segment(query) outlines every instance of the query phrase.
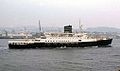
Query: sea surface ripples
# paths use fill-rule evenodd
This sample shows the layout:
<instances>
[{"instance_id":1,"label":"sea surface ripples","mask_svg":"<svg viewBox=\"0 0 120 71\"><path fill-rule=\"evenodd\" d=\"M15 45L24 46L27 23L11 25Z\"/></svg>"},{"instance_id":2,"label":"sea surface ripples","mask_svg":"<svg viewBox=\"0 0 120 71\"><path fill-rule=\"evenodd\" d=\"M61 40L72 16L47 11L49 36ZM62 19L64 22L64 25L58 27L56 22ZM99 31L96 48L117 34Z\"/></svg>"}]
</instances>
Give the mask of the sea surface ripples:
<instances>
[{"instance_id":1,"label":"sea surface ripples","mask_svg":"<svg viewBox=\"0 0 120 71\"><path fill-rule=\"evenodd\" d=\"M0 39L0 71L118 71L116 70L120 69L120 39L114 39L112 45L112 47L95 47L79 48L75 48L57 49L9 49L7 45L7 39Z\"/></svg>"}]
</instances>

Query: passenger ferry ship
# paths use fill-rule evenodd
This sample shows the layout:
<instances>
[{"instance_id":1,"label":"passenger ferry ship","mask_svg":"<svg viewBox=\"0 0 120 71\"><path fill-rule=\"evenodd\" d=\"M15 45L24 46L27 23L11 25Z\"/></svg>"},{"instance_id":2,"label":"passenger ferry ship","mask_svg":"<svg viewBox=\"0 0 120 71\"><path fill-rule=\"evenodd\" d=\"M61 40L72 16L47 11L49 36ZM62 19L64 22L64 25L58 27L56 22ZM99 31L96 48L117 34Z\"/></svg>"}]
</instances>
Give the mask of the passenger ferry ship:
<instances>
[{"instance_id":1,"label":"passenger ferry ship","mask_svg":"<svg viewBox=\"0 0 120 71\"><path fill-rule=\"evenodd\" d=\"M96 36L98 37L94 36L91 36L86 33L73 33L72 30L72 26L70 25L66 26L64 26L64 32L60 32L56 33L57 32L46 33L48 32L44 33L41 33L41 36L39 38L29 39L21 39L21 40L19 39L11 41L8 42L9 48L12 49L23 49L28 48L26 49L31 48L53 48L64 47L68 48L66 47L82 47L97 46L106 46L111 44L112 40L113 39L108 37L102 36Z\"/></svg>"}]
</instances>

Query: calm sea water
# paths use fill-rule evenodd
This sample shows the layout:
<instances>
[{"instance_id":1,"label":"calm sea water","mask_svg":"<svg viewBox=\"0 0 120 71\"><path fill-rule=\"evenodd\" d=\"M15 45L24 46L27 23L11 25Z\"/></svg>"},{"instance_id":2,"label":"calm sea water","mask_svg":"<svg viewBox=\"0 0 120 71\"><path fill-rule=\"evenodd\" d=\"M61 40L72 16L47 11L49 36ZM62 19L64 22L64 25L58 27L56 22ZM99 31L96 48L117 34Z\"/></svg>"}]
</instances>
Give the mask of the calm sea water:
<instances>
[{"instance_id":1,"label":"calm sea water","mask_svg":"<svg viewBox=\"0 0 120 71\"><path fill-rule=\"evenodd\" d=\"M101 48L93 47L83 48L79 48L71 49L73 48L63 49L8 49L7 42L9 40L4 39L0 39L0 71L118 71L116 70L120 69L120 39L114 39L112 45L112 47L99 47Z\"/></svg>"}]
</instances>

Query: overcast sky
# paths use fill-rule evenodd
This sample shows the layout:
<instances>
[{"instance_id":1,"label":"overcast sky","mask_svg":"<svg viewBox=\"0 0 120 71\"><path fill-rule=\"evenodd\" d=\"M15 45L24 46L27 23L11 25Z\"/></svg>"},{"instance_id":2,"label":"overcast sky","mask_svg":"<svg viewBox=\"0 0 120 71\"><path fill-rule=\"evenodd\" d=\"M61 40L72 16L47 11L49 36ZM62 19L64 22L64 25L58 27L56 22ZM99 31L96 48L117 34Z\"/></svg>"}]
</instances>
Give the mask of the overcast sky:
<instances>
[{"instance_id":1,"label":"overcast sky","mask_svg":"<svg viewBox=\"0 0 120 71\"><path fill-rule=\"evenodd\" d=\"M18 27L34 26L34 27L38 26L38 22L39 18L41 20L41 24L44 28L45 26L50 27L62 27L65 25L72 24L74 28L76 27L77 29L79 25L78 23L79 19L81 20L81 24L83 24L84 28L93 27L113 27L120 28L120 0L0 0L0 27Z\"/></svg>"}]
</instances>

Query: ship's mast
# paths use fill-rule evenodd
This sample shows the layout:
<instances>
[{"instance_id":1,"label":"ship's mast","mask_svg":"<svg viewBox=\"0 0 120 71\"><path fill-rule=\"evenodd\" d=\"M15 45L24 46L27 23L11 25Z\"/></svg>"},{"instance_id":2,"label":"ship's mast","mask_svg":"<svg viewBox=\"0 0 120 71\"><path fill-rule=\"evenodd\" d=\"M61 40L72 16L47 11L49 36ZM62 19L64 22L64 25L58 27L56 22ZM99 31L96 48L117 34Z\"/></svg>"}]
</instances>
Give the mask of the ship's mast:
<instances>
[{"instance_id":1,"label":"ship's mast","mask_svg":"<svg viewBox=\"0 0 120 71\"><path fill-rule=\"evenodd\" d=\"M41 33L41 28L40 19L39 22L39 33Z\"/></svg>"},{"instance_id":2,"label":"ship's mast","mask_svg":"<svg viewBox=\"0 0 120 71\"><path fill-rule=\"evenodd\" d=\"M79 20L79 29L82 34L83 30L82 27L83 25L81 23L80 18Z\"/></svg>"},{"instance_id":3,"label":"ship's mast","mask_svg":"<svg viewBox=\"0 0 120 71\"><path fill-rule=\"evenodd\" d=\"M25 38L28 39L28 33L26 27L24 27Z\"/></svg>"}]
</instances>

